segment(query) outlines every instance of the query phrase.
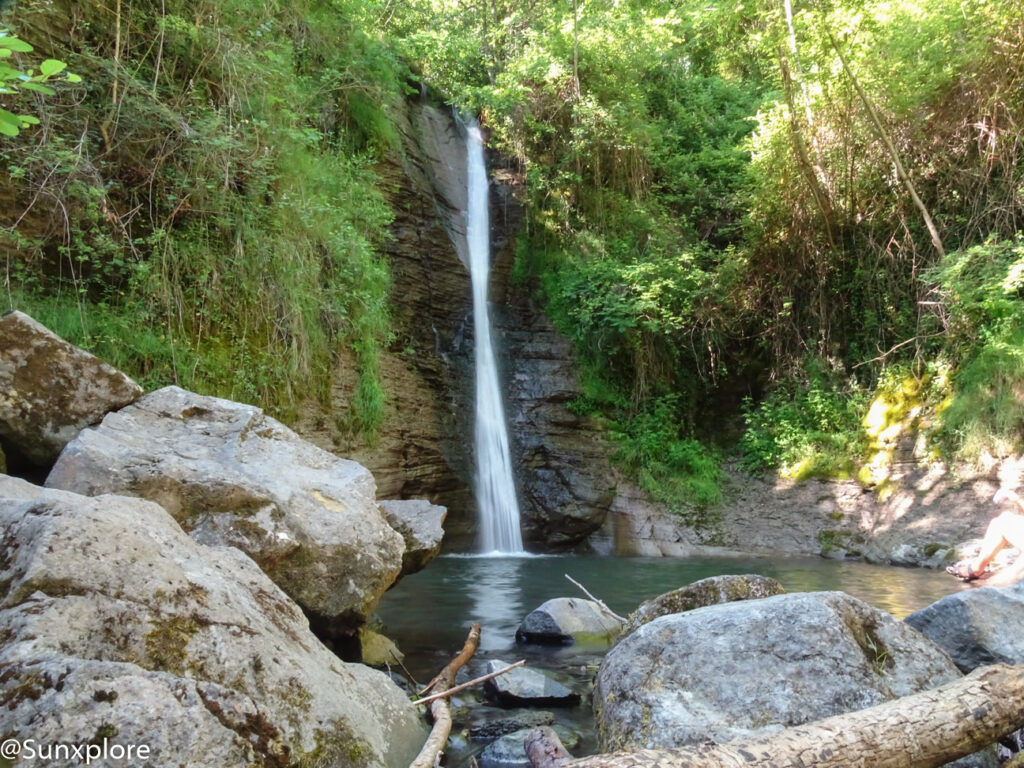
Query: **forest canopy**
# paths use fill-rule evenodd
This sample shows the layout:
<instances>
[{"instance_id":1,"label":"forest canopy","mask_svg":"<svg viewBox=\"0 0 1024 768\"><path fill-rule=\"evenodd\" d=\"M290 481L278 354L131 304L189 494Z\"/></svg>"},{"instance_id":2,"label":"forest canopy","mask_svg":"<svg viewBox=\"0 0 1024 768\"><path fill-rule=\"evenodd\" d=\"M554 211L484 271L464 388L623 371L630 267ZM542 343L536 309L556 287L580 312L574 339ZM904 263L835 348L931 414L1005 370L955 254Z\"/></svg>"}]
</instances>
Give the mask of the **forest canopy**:
<instances>
[{"instance_id":1,"label":"forest canopy","mask_svg":"<svg viewBox=\"0 0 1024 768\"><path fill-rule=\"evenodd\" d=\"M556 324L576 345L586 392L571 407L606 420L619 441L619 459L648 489L683 512L718 501L721 460L737 456L748 468L808 475L853 475L878 486L899 455L977 461L1019 450L1024 434L1024 269L1022 135L1024 120L1024 7L1012 0L753 0L392 0L132 1L106 6L57 0L19 3L4 18L17 34L82 75L85 82L35 103L43 125L0 146L11 180L6 212L47 205L58 227L16 221L3 227L8 303L27 309L79 343L96 348L152 385L170 380L289 411L301 398L326 396L321 371L340 343L356 349L362 379L355 426L371 432L380 419L379 350L389 344L387 271L380 239L391 214L374 163L396 149L393 104L420 88L481 118L494 150L515 162L525 175L527 218L517 246L516 278L536 290Z\"/></svg>"}]
</instances>

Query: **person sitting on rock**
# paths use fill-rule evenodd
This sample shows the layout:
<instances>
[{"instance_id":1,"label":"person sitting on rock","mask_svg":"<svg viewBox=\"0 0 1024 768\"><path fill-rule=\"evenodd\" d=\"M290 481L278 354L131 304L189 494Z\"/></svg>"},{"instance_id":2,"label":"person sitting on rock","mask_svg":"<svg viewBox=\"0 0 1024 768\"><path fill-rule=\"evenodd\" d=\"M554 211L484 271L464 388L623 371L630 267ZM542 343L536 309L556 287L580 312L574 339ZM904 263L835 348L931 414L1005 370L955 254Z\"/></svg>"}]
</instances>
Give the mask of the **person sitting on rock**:
<instances>
[{"instance_id":1,"label":"person sitting on rock","mask_svg":"<svg viewBox=\"0 0 1024 768\"><path fill-rule=\"evenodd\" d=\"M977 557L972 560L963 560L947 568L948 572L965 581L972 581L983 577L990 563L1001 550L1007 547L1012 547L1024 550L1024 501L1015 491L1005 488L999 488L992 501L997 504L1011 500L1017 508L1005 510L992 520L988 526ZM1017 562L1000 573L1000 582L1011 583L1024 575L1024 557L1019 557Z\"/></svg>"}]
</instances>

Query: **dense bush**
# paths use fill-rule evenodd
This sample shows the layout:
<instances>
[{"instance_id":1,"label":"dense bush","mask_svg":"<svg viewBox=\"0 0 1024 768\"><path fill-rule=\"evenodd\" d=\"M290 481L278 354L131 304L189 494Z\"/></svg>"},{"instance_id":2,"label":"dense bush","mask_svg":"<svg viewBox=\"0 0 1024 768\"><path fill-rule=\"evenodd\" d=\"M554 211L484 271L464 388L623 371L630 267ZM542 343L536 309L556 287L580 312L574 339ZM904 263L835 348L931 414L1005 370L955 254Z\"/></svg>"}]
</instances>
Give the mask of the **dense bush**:
<instances>
[{"instance_id":1,"label":"dense bush","mask_svg":"<svg viewBox=\"0 0 1024 768\"><path fill-rule=\"evenodd\" d=\"M38 128L0 145L9 180L2 192L7 222L0 245L7 280L6 305L31 313L71 340L102 355L152 387L170 383L267 406L286 418L307 398L325 399L340 345L353 347L360 375L353 425L372 432L381 419L381 386L375 358L388 337L388 272L378 253L391 215L373 171L373 161L397 141L386 110L402 93L404 71L384 45L365 33L376 9L366 4L312 1L295 3L188 0L110 5L25 2L11 18L38 49L68 61L85 81L48 100Z\"/></svg>"}]
</instances>

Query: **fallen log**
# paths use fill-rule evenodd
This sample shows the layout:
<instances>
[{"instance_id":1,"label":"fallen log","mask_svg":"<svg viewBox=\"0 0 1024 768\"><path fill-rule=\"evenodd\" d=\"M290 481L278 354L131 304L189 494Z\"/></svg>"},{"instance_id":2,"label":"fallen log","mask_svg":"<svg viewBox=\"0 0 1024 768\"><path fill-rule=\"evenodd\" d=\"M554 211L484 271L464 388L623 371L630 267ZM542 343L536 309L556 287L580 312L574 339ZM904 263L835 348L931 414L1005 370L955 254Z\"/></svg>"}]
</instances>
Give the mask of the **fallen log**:
<instances>
[{"instance_id":1,"label":"fallen log","mask_svg":"<svg viewBox=\"0 0 1024 768\"><path fill-rule=\"evenodd\" d=\"M1024 665L997 665L981 668L954 683L872 707L742 741L667 749L609 753L569 761L556 750L561 745L553 731L539 734L537 728L527 736L528 755L536 768L725 768L933 768L981 750L1024 725Z\"/></svg>"},{"instance_id":2,"label":"fallen log","mask_svg":"<svg viewBox=\"0 0 1024 768\"><path fill-rule=\"evenodd\" d=\"M446 744L450 734L452 725L450 706L448 697L433 700L430 704L430 711L434 721L432 729L420 752L410 765L410 768L433 768ZM445 691L453 687L456 674L469 660L474 654L479 644L481 628L479 623L474 623L461 650L428 685L420 694L428 694L432 691Z\"/></svg>"}]
</instances>

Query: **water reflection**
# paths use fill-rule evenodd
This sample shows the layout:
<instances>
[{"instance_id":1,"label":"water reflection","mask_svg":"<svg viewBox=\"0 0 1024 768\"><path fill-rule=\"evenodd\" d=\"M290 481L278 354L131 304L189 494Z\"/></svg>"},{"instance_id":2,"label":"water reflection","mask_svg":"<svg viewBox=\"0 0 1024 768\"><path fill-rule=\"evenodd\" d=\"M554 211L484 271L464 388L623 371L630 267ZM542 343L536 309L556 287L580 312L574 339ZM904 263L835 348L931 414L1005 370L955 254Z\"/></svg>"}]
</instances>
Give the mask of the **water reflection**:
<instances>
[{"instance_id":1,"label":"water reflection","mask_svg":"<svg viewBox=\"0 0 1024 768\"><path fill-rule=\"evenodd\" d=\"M467 629L474 622L480 622L482 629L479 649L483 652L500 650L509 647L508 637L504 634L509 626L517 626L519 622L533 608L525 606L521 587L524 581L523 569L532 558L494 555L483 557L470 557L458 558L464 562L461 571L464 587L469 603L469 615L464 623Z\"/></svg>"},{"instance_id":2,"label":"water reflection","mask_svg":"<svg viewBox=\"0 0 1024 768\"><path fill-rule=\"evenodd\" d=\"M622 558L579 556L522 557L442 556L425 570L406 578L386 594L378 611L388 631L414 664L417 656L430 656L429 665L437 665L437 655L449 657L459 650L473 621L482 623L481 653L494 653L513 649L515 631L524 616L549 598L568 596L583 597L577 588L564 578L567 573L620 614L627 615L644 600L705 577L723 574L758 573L778 579L789 592L829 590L845 591L900 618L964 587L943 572L811 559L745 558Z\"/></svg>"}]
</instances>

